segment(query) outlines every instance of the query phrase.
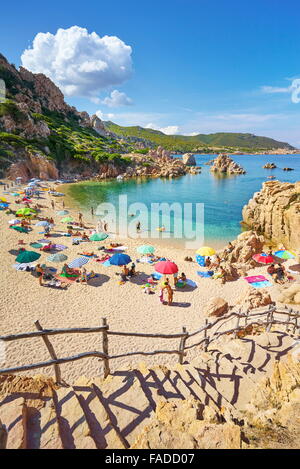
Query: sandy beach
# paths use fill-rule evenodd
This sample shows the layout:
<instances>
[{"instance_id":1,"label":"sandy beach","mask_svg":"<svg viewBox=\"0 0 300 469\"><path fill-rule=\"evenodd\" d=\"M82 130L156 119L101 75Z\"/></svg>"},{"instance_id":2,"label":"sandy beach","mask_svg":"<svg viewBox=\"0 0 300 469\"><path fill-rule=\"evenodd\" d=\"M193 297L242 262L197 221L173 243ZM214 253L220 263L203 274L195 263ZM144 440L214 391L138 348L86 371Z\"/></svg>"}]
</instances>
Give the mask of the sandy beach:
<instances>
[{"instance_id":1,"label":"sandy beach","mask_svg":"<svg viewBox=\"0 0 300 469\"><path fill-rule=\"evenodd\" d=\"M115 240L129 247L126 251L136 264L137 276L123 285L119 284L120 277L115 274L121 269L114 266L106 267L92 259L86 266L88 273L92 270L100 276L87 284L74 283L66 290L53 289L40 286L38 280L28 272L16 271L12 266L15 262L16 252L19 248L17 240L24 239L26 249L34 250L29 244L43 238L41 227L35 226L36 221L32 221L32 231L25 235L9 228L8 222L13 216L0 211L0 238L1 274L0 290L1 300L0 323L0 335L35 331L34 321L39 320L43 328L65 328L99 326L105 316L111 330L115 331L159 333L180 333L184 325L189 333L196 330L206 321L202 311L207 302L213 297L217 296L227 300L230 306L235 306L240 298L251 288L243 278L222 285L220 280L201 278L197 275L197 270L201 270L196 262L188 262L183 259L191 254L178 248L161 246L158 242L150 242L157 248L155 253L176 262L179 268L179 273L184 272L188 278L197 283L197 288L177 289L174 293L174 302L172 306L160 304L157 287L153 295L144 294L142 286L145 280L154 270L154 266L135 262L139 256L136 250L137 246L145 244L145 240L119 239ZM97 255L102 252L97 250L100 245L109 245L110 237L104 242L88 242L72 246L72 238L63 236L66 231L66 225L60 222L61 218L56 213L62 206L63 197L52 198L46 192L44 197L36 201L45 207L39 215L53 217L55 224L50 241L68 246L64 252L68 257L67 263L76 258L81 251L94 251ZM8 367L49 360L49 356L42 339L31 339L7 343L5 363L1 363L1 367ZM52 337L51 341L59 358L87 351L102 350L102 339L100 334L71 334ZM130 352L138 350L147 351L166 349L178 349L179 340L131 338L110 336L109 345L109 354ZM91 377L99 374L102 364L97 358L90 358L61 366L64 380L71 382L81 375ZM138 362L159 363L168 363L177 361L177 356L160 355L153 357L134 357L129 361L127 357L115 360L110 364L113 370ZM49 254L43 252L40 258L37 262L60 269L64 263L52 263L46 260ZM13 211L21 206L14 203L14 197L5 194L1 185L1 195L11 202L10 207ZM250 270L247 275L266 274L266 266ZM273 300L277 298L279 290L277 285L267 288ZM78 212L69 207L69 198L66 206L74 220L78 220ZM40 373L53 375L53 368L46 368ZM197 354L197 347L189 352L188 359ZM51 207L51 200L55 201L55 211ZM93 225L89 224L88 234Z\"/></svg>"}]
</instances>

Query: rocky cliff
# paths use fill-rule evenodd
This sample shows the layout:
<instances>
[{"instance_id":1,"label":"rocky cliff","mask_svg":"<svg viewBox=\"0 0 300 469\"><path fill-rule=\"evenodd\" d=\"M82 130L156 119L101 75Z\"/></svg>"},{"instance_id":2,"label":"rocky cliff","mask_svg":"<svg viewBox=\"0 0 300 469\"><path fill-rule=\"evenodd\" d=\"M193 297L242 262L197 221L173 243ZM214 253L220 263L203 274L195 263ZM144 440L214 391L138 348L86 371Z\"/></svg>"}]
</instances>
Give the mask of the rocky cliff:
<instances>
[{"instance_id":1,"label":"rocky cliff","mask_svg":"<svg viewBox=\"0 0 300 469\"><path fill-rule=\"evenodd\" d=\"M264 183L261 190L253 195L253 197L243 209L242 214L244 223L253 229L262 234L269 240L277 244L282 244L287 248L294 250L300 250L300 182L292 183L284 183L277 181L269 181Z\"/></svg>"}]
</instances>

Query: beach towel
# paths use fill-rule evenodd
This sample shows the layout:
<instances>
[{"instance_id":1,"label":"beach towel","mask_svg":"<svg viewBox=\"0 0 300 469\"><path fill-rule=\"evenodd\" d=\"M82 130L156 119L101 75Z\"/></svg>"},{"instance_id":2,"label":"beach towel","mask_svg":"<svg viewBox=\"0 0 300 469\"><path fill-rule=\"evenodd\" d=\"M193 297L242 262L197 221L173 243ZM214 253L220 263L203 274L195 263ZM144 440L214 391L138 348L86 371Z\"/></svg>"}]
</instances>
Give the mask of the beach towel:
<instances>
[{"instance_id":1,"label":"beach towel","mask_svg":"<svg viewBox=\"0 0 300 469\"><path fill-rule=\"evenodd\" d=\"M143 263L147 263L152 264L153 262L154 261L150 258L146 257L143 257L139 259L136 259L136 262Z\"/></svg>"},{"instance_id":2,"label":"beach towel","mask_svg":"<svg viewBox=\"0 0 300 469\"><path fill-rule=\"evenodd\" d=\"M106 267L110 267L111 265L109 261L109 260L106 261L101 264Z\"/></svg>"},{"instance_id":3,"label":"beach towel","mask_svg":"<svg viewBox=\"0 0 300 469\"><path fill-rule=\"evenodd\" d=\"M155 280L160 280L163 276L163 275L157 272L155 272L151 274L151 277Z\"/></svg>"},{"instance_id":4,"label":"beach towel","mask_svg":"<svg viewBox=\"0 0 300 469\"><path fill-rule=\"evenodd\" d=\"M212 277L214 273L213 271L201 272L203 271L197 271L197 273L200 277L205 278L212 278Z\"/></svg>"},{"instance_id":5,"label":"beach towel","mask_svg":"<svg viewBox=\"0 0 300 469\"><path fill-rule=\"evenodd\" d=\"M268 279L262 275L258 275L256 276L244 277L244 278L249 284L250 285L255 288L265 288L273 285L270 281L266 280Z\"/></svg>"},{"instance_id":6,"label":"beach towel","mask_svg":"<svg viewBox=\"0 0 300 469\"><path fill-rule=\"evenodd\" d=\"M197 255L196 257L196 261L201 267L205 267L205 257L200 255Z\"/></svg>"}]
</instances>

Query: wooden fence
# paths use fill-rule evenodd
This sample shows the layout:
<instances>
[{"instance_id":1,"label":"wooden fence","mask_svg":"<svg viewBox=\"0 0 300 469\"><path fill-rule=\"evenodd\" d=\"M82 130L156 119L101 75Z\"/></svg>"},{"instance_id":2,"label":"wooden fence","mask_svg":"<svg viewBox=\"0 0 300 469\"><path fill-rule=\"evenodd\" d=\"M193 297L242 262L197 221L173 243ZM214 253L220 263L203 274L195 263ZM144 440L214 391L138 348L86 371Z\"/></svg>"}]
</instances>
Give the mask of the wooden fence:
<instances>
[{"instance_id":1,"label":"wooden fence","mask_svg":"<svg viewBox=\"0 0 300 469\"><path fill-rule=\"evenodd\" d=\"M90 357L96 357L103 360L104 368L104 378L110 374L110 361L119 358L137 356L135 355L149 356L161 354L178 354L179 363L183 364L186 351L198 346L202 346L203 350L207 351L209 345L223 335L234 334L235 339L239 337L239 332L243 331L250 326L263 326L268 333L274 325L278 325L285 326L286 333L296 335L300 338L300 313L291 309L277 310L276 306L271 305L268 309L247 311L244 313L240 312L231 312L217 319L211 323L206 319L204 326L192 333L188 333L185 327L182 328L182 332L177 334L163 334L122 332L110 331L106 318L102 318L102 325L98 327L62 329L44 329L38 321L34 322L37 331L5 336L0 336L1 341L6 342L41 337L49 353L51 360L43 362L20 366L4 369L0 369L0 375L20 372L42 368L50 366L54 367L55 378L57 383L62 383L60 365ZM180 339L179 345L178 349L170 350L155 350L151 352L137 351L116 355L109 355L109 335L133 337L175 339ZM50 336L66 334L88 334L90 333L101 333L102 337L102 351L95 351L85 352L72 356L62 358L58 358L52 345L49 338ZM187 345L187 341L196 336L200 336L200 340L193 344ZM224 328L231 320L236 319L235 325L229 329ZM287 319L283 320L282 316Z\"/></svg>"}]
</instances>

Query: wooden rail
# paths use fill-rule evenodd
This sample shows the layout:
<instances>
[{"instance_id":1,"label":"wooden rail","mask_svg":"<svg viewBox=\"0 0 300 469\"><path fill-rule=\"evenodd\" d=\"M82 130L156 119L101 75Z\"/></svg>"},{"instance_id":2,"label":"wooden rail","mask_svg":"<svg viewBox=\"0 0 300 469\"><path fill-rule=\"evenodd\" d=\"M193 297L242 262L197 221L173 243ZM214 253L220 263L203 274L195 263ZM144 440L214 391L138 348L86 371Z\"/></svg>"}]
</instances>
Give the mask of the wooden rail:
<instances>
[{"instance_id":1,"label":"wooden rail","mask_svg":"<svg viewBox=\"0 0 300 469\"><path fill-rule=\"evenodd\" d=\"M12 335L0 336L0 341L9 342L24 339L30 339L40 337L48 350L51 360L48 361L14 367L4 369L0 369L0 374L15 373L53 366L55 375L56 383L62 383L60 365L91 357L95 357L103 361L104 367L103 372L105 379L110 373L110 361L118 358L129 357L140 355L145 356L151 356L161 354L173 354L178 355L180 364L182 364L186 355L186 351L196 347L202 346L206 352L209 345L223 335L233 334L237 340L239 336L238 333L247 327L256 325L265 327L266 331L270 332L273 325L281 325L286 327L286 333L297 334L300 338L300 313L287 308L282 310L277 310L276 306L272 305L267 309L262 309L243 312L231 312L217 319L211 323L206 318L205 325L189 334L184 326L181 333L173 334L124 332L110 331L106 318L102 318L102 325L98 327L62 329L43 329L38 320L34 323L37 331ZM58 358L48 336L67 334L73 334L75 333L101 333L102 339L102 351L92 351L82 353L68 357ZM171 350L137 351L109 356L109 335L120 336L149 338L180 339L179 348ZM197 335L201 335L200 340L187 346L186 342ZM235 325L229 329L221 330L226 324L235 319ZM283 320L282 316L287 316L287 321Z\"/></svg>"}]
</instances>

